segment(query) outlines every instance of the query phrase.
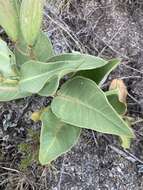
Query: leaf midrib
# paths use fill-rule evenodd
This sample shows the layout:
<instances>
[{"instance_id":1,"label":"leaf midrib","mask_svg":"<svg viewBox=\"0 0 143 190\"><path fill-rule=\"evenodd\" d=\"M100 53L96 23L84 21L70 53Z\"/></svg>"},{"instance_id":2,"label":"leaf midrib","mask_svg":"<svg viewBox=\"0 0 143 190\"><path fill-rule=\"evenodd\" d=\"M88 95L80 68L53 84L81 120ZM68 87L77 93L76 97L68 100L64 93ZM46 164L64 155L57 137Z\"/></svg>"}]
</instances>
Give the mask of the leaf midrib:
<instances>
[{"instance_id":1,"label":"leaf midrib","mask_svg":"<svg viewBox=\"0 0 143 190\"><path fill-rule=\"evenodd\" d=\"M13 92L17 90L17 87L0 87L0 90L5 91L12 91L10 92L14 91Z\"/></svg>"},{"instance_id":2,"label":"leaf midrib","mask_svg":"<svg viewBox=\"0 0 143 190\"><path fill-rule=\"evenodd\" d=\"M76 71L74 72L78 71L78 70L83 63L85 62L83 58L82 62L81 60L77 61L76 60L76 64L77 64L78 61L79 63L78 65L74 65L75 66L77 67L73 68L61 68L55 69L51 71L47 71L47 72L40 74L35 75L37 76L31 77L30 77L26 79L21 80L21 83L27 82L28 81L37 79L52 73L53 71L53 73L56 72L61 71L65 72L63 71L68 71L69 69L69 72L73 72ZM105 62L102 66L100 65L99 65L94 68L90 68L84 69L83 68L80 70L90 70L102 67L107 64ZM52 64L52 62L47 63L49 64L51 63L51 65L55 63L54 61ZM56 74L53 75L57 75L61 73L56 73ZM74 62L72 61L66 61L69 62ZM64 66L67 67L67 66L68 65ZM50 78L49 76L48 80ZM57 62L59 62L58 60ZM63 62L62 60L61 62ZM72 66L71 64L70 66Z\"/></svg>"},{"instance_id":3,"label":"leaf midrib","mask_svg":"<svg viewBox=\"0 0 143 190\"><path fill-rule=\"evenodd\" d=\"M52 71L48 71L48 72L36 75L36 76L25 79L21 80L20 83L22 83L32 80L40 78L44 76L46 76L50 74L61 70L62 72L63 69L59 68L57 69L56 69ZM52 77L54 76L51 76L47 78L47 80ZM58 73L57 73L53 75L58 75ZM68 70L70 70L69 68ZM64 71L65 71L66 70L64 70ZM71 72L72 72L72 71L71 70ZM60 73L59 72L59 74L60 74Z\"/></svg>"},{"instance_id":4,"label":"leaf midrib","mask_svg":"<svg viewBox=\"0 0 143 190\"><path fill-rule=\"evenodd\" d=\"M52 141L46 150L46 153L48 153L51 148L54 144L57 139L58 134L62 127L64 127L65 124L64 123L60 123L56 130L55 135L52 139ZM43 126L44 128L44 124L43 122Z\"/></svg>"},{"instance_id":5,"label":"leaf midrib","mask_svg":"<svg viewBox=\"0 0 143 190\"><path fill-rule=\"evenodd\" d=\"M78 99L74 97L75 98L73 98L69 96L65 96L60 94L58 97L59 98L66 100L70 102L76 103L75 102L75 101L79 104L80 104L88 108L94 110L92 111L99 113L97 114L101 114L104 118L110 122L118 128L122 129L121 130L123 129L111 120L104 114L100 111L92 107L88 104L86 104ZM106 103L110 106L107 101ZM116 114L113 109L112 111ZM124 125L127 127L125 123ZM111 106L110 108L112 109ZM116 116L118 117L117 114Z\"/></svg>"}]
</instances>

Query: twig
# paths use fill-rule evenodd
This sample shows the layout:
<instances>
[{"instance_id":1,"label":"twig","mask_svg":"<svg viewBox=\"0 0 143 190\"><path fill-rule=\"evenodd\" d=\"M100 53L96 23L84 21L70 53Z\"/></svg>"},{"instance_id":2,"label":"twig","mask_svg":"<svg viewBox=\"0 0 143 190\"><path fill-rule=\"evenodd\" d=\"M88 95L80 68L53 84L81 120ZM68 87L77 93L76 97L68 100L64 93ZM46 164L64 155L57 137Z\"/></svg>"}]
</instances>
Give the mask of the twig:
<instances>
[{"instance_id":1,"label":"twig","mask_svg":"<svg viewBox=\"0 0 143 190\"><path fill-rule=\"evenodd\" d=\"M134 125L139 123L142 123L143 121L143 119L140 119L136 121L131 124Z\"/></svg>"},{"instance_id":2,"label":"twig","mask_svg":"<svg viewBox=\"0 0 143 190\"><path fill-rule=\"evenodd\" d=\"M121 65L123 65L125 67L137 72L141 74L143 74L143 72L128 65L124 63L121 63Z\"/></svg>"},{"instance_id":3,"label":"twig","mask_svg":"<svg viewBox=\"0 0 143 190\"><path fill-rule=\"evenodd\" d=\"M111 39L110 38L109 42L107 42L106 46L102 49L98 55L99 56L101 56L105 50L111 43L116 37L120 32L125 24L127 23L127 19L121 26Z\"/></svg>"},{"instance_id":4,"label":"twig","mask_svg":"<svg viewBox=\"0 0 143 190\"><path fill-rule=\"evenodd\" d=\"M79 41L75 35L70 33L71 32L66 26L66 28L61 24L62 22L61 20L60 23L56 21L50 16L48 16L50 15L45 12L45 14L44 12L45 16L58 26L69 35L69 36L75 43L82 53L84 51L82 49Z\"/></svg>"},{"instance_id":5,"label":"twig","mask_svg":"<svg viewBox=\"0 0 143 190\"><path fill-rule=\"evenodd\" d=\"M130 94L128 92L128 96L135 102L140 105L140 102Z\"/></svg>"},{"instance_id":6,"label":"twig","mask_svg":"<svg viewBox=\"0 0 143 190\"><path fill-rule=\"evenodd\" d=\"M138 158L126 150L121 150L118 148L111 145L109 145L109 149L110 148L123 157L128 160L132 162L132 163L139 162L143 164L143 161Z\"/></svg>"},{"instance_id":7,"label":"twig","mask_svg":"<svg viewBox=\"0 0 143 190\"><path fill-rule=\"evenodd\" d=\"M64 156L61 169L59 181L57 186L58 188L58 190L61 190L61 186L62 178L64 172L64 168L65 156Z\"/></svg>"},{"instance_id":8,"label":"twig","mask_svg":"<svg viewBox=\"0 0 143 190\"><path fill-rule=\"evenodd\" d=\"M0 168L5 170L15 172L20 174L21 172L15 169L4 167L0 166Z\"/></svg>"}]
</instances>

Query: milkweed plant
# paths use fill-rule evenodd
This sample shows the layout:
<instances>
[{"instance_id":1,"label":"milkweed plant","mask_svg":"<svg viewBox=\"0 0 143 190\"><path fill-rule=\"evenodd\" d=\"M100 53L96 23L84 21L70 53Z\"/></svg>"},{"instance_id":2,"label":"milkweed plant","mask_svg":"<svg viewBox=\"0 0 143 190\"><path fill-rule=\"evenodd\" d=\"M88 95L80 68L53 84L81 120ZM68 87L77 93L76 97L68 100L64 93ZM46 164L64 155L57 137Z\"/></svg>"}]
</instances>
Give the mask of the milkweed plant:
<instances>
[{"instance_id":1,"label":"milkweed plant","mask_svg":"<svg viewBox=\"0 0 143 190\"><path fill-rule=\"evenodd\" d=\"M24 98L35 94L46 97L53 97L51 105L37 112L32 115L33 120L42 120L40 139L39 160L42 165L46 165L69 150L77 141L80 135L82 129L88 129L107 134L117 135L122 141L122 145L125 147L128 141L134 137L134 133L128 124L123 120L123 116L126 111L126 103L120 99L120 88L116 85L106 93L100 88L102 83L112 70L116 68L120 64L120 60L117 59L107 60L92 55L82 54L79 52L55 54L51 43L47 35L41 31L41 26L43 15L44 0L0 0L0 24L7 34L12 42L12 46L8 47L7 43L0 38L0 101L3 102ZM60 85L60 81L64 76L68 76L68 80L64 84Z\"/></svg>"}]
</instances>

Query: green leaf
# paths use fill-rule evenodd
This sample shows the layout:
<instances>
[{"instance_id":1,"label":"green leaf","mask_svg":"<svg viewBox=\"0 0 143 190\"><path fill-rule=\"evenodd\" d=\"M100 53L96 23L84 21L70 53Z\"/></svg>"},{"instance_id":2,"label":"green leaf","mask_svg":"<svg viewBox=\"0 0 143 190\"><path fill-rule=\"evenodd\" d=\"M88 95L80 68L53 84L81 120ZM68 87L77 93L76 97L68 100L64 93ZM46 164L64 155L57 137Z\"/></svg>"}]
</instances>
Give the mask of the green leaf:
<instances>
[{"instance_id":1,"label":"green leaf","mask_svg":"<svg viewBox=\"0 0 143 190\"><path fill-rule=\"evenodd\" d=\"M134 136L133 132L121 118L109 103L105 95L102 91L96 84L94 81L81 77L77 77L70 80L64 84L61 88L58 93L58 96L54 98L52 103L51 106L53 112L60 120L64 122L81 128L85 128L94 130L99 132L117 135L120 136L126 136L129 138L133 138Z\"/></svg>"},{"instance_id":2,"label":"green leaf","mask_svg":"<svg viewBox=\"0 0 143 190\"><path fill-rule=\"evenodd\" d=\"M44 111L41 117L42 122L42 126L40 140L40 145L39 160L42 165L46 165L50 163L50 162L54 160L59 156L63 154L69 150L77 141L80 134L81 129L64 123L59 120L52 112L51 109L49 109Z\"/></svg>"},{"instance_id":3,"label":"green leaf","mask_svg":"<svg viewBox=\"0 0 143 190\"><path fill-rule=\"evenodd\" d=\"M124 149L129 149L131 144L131 139L125 136L121 136L120 138L121 140L121 144ZM124 117L124 119L128 126L131 127L132 125L132 118L126 117Z\"/></svg>"},{"instance_id":4,"label":"green leaf","mask_svg":"<svg viewBox=\"0 0 143 190\"><path fill-rule=\"evenodd\" d=\"M44 2L43 0L27 0L29 1L23 0L21 4L20 14L20 18L21 30L24 38L26 42L29 46L33 46L40 32L40 28L42 20L42 14L43 10Z\"/></svg>"},{"instance_id":5,"label":"green leaf","mask_svg":"<svg viewBox=\"0 0 143 190\"><path fill-rule=\"evenodd\" d=\"M18 19L17 14L15 10L14 4L13 4L12 0L0 0L0 24L4 29L8 35L12 40L16 42L18 38L19 30Z\"/></svg>"},{"instance_id":6,"label":"green leaf","mask_svg":"<svg viewBox=\"0 0 143 190\"><path fill-rule=\"evenodd\" d=\"M15 57L14 55L10 50L7 45L4 41L0 39L0 71L1 77L11 77L16 76L15 70L14 69L15 61Z\"/></svg>"},{"instance_id":7,"label":"green leaf","mask_svg":"<svg viewBox=\"0 0 143 190\"><path fill-rule=\"evenodd\" d=\"M55 77L60 79L61 78L65 75L69 73L75 72L81 70L88 70L98 68L104 66L108 62L98 57L93 56L84 54L75 54L71 53L73 54L67 54L56 56L50 59L48 63L34 61L30 61L23 64L21 68L21 76L20 86L22 91L25 91L33 93L38 93L45 85L48 82Z\"/></svg>"},{"instance_id":8,"label":"green leaf","mask_svg":"<svg viewBox=\"0 0 143 190\"><path fill-rule=\"evenodd\" d=\"M4 102L14 100L23 98L32 95L29 93L21 93L19 89L19 87L17 83L13 84L7 83L1 83L0 86L0 102Z\"/></svg>"},{"instance_id":9,"label":"green leaf","mask_svg":"<svg viewBox=\"0 0 143 190\"><path fill-rule=\"evenodd\" d=\"M119 90L117 89L115 90L111 90L106 92L105 94L109 102L119 115L124 115L126 113L127 109L127 105L119 100Z\"/></svg>"},{"instance_id":10,"label":"green leaf","mask_svg":"<svg viewBox=\"0 0 143 190\"><path fill-rule=\"evenodd\" d=\"M17 44L16 43L15 53L16 61L17 65L21 66L22 64L30 60L31 60L28 46L26 45L22 37L21 37Z\"/></svg>"},{"instance_id":11,"label":"green leaf","mask_svg":"<svg viewBox=\"0 0 143 190\"><path fill-rule=\"evenodd\" d=\"M19 19L20 12L20 8L22 0L11 0L12 2L18 17Z\"/></svg>"},{"instance_id":12,"label":"green leaf","mask_svg":"<svg viewBox=\"0 0 143 190\"><path fill-rule=\"evenodd\" d=\"M53 56L54 56L54 53L52 45L47 35L42 32L41 31L38 37L37 41L34 47L31 50L33 55L31 58L30 51L30 50L22 38L21 39L17 45L17 48L15 49L16 61L19 64L17 65L21 65L27 61L34 59L40 61L46 62L47 60Z\"/></svg>"},{"instance_id":13,"label":"green leaf","mask_svg":"<svg viewBox=\"0 0 143 190\"><path fill-rule=\"evenodd\" d=\"M60 78L56 77L52 79L48 82L47 82L40 92L38 94L41 96L53 96L56 92L59 86L59 79Z\"/></svg>"},{"instance_id":14,"label":"green leaf","mask_svg":"<svg viewBox=\"0 0 143 190\"><path fill-rule=\"evenodd\" d=\"M36 43L36 44L33 49L33 52L36 58L36 60L38 60L42 62L46 62L49 59L54 56L54 52L53 47L50 40L46 34L41 32Z\"/></svg>"},{"instance_id":15,"label":"green leaf","mask_svg":"<svg viewBox=\"0 0 143 190\"><path fill-rule=\"evenodd\" d=\"M93 56L86 54L82 54L78 52L74 52L72 53L65 53L57 55L49 59L48 62L57 62L72 61L79 61L79 60L84 58L82 57L83 55L85 59L86 55L88 57L86 59L90 58L94 58L92 57L96 58L97 61L101 61L104 60L98 57Z\"/></svg>"},{"instance_id":16,"label":"green leaf","mask_svg":"<svg viewBox=\"0 0 143 190\"><path fill-rule=\"evenodd\" d=\"M129 149L131 144L131 138L129 138L125 136L122 136L120 137L122 142L122 147L125 149Z\"/></svg>"},{"instance_id":17,"label":"green leaf","mask_svg":"<svg viewBox=\"0 0 143 190\"><path fill-rule=\"evenodd\" d=\"M84 71L80 71L76 74L90 79L91 79L97 83L98 84L103 83L111 72L120 64L120 60L115 59L111 59L113 60L108 61L108 63L102 67L99 68L94 70Z\"/></svg>"}]
</instances>

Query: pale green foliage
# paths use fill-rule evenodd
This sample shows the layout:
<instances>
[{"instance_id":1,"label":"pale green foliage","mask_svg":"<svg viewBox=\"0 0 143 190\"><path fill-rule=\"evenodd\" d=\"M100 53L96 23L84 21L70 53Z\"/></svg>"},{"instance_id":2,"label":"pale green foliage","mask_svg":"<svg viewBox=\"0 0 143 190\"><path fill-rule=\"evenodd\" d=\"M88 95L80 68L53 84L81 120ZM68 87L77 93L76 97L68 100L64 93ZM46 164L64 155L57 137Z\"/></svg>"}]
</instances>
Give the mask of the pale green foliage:
<instances>
[{"instance_id":1,"label":"pale green foliage","mask_svg":"<svg viewBox=\"0 0 143 190\"><path fill-rule=\"evenodd\" d=\"M53 55L54 57L54 53L53 48L51 42L47 36L47 35L41 32L38 37L37 40L37 41L33 49L33 54L35 55L35 59L36 59L43 62L47 62L47 60L51 58Z\"/></svg>"},{"instance_id":2,"label":"pale green foliage","mask_svg":"<svg viewBox=\"0 0 143 190\"><path fill-rule=\"evenodd\" d=\"M85 128L94 130L99 132L118 135L120 136L124 135L128 137L132 138L133 136L132 132L115 111L111 106L107 100L106 96L104 94L96 84L96 83L91 80L81 77L75 77L64 84L59 91L57 96L54 99L51 105L52 110L55 115L64 122L81 128Z\"/></svg>"},{"instance_id":3,"label":"pale green foliage","mask_svg":"<svg viewBox=\"0 0 143 190\"><path fill-rule=\"evenodd\" d=\"M130 148L131 140L132 139L125 137L127 136L122 136L120 137L122 142L122 147L125 149L129 149Z\"/></svg>"},{"instance_id":4,"label":"pale green foliage","mask_svg":"<svg viewBox=\"0 0 143 190\"><path fill-rule=\"evenodd\" d=\"M50 108L47 110L45 110L41 116L42 126L40 140L40 148L39 159L42 165L44 165L48 164L62 154L68 151L77 141L80 134L80 128L75 127L62 122L53 114Z\"/></svg>"},{"instance_id":5,"label":"pale green foliage","mask_svg":"<svg viewBox=\"0 0 143 190\"><path fill-rule=\"evenodd\" d=\"M29 96L33 94L37 94L41 96L52 96L54 97L50 108L47 108L34 113L33 117L35 121L41 120L42 124L40 140L40 146L39 159L42 165L48 164L59 156L68 151L76 142L80 134L81 128L91 129L99 132L117 135L122 139L122 144L125 148L129 146L131 140L134 136L133 132L128 124L122 119L122 115L126 112L126 102L121 102L121 92L117 89L107 92L103 92L99 87L104 81L112 70L116 68L121 61L115 59L107 61L101 58L86 54L81 54L76 52L72 53L67 53L55 56L52 45L48 37L40 31L40 27L42 20L43 0L0 0L0 24L5 30L14 43L14 53L7 47L6 43L0 40L0 101L9 101ZM58 90L60 86L60 81L66 74L70 79Z\"/></svg>"},{"instance_id":6,"label":"pale green foliage","mask_svg":"<svg viewBox=\"0 0 143 190\"><path fill-rule=\"evenodd\" d=\"M33 46L36 40L39 33L42 20L43 4L43 0L23 0L21 4L20 17L21 29L23 36L25 40L28 45Z\"/></svg>"},{"instance_id":7,"label":"pale green foliage","mask_svg":"<svg viewBox=\"0 0 143 190\"><path fill-rule=\"evenodd\" d=\"M6 32L12 40L16 42L18 38L19 32L18 19L16 11L15 12L14 0L0 0L0 25L4 28Z\"/></svg>"},{"instance_id":8,"label":"pale green foliage","mask_svg":"<svg viewBox=\"0 0 143 190\"><path fill-rule=\"evenodd\" d=\"M33 93L38 93L44 86L44 85L52 79L56 77L60 80L63 76L67 74L72 72L76 72L80 70L88 70L98 68L104 66L107 62L100 58L84 54L80 54L74 53L72 54L67 54L55 57L56 58L50 59L46 64L45 62L31 61L24 63L21 67L21 78L20 85L21 91L25 91Z\"/></svg>"},{"instance_id":9,"label":"pale green foliage","mask_svg":"<svg viewBox=\"0 0 143 190\"><path fill-rule=\"evenodd\" d=\"M54 95L56 92L59 86L59 80L58 76L51 78L44 86L38 93L40 96L54 96Z\"/></svg>"},{"instance_id":10,"label":"pale green foliage","mask_svg":"<svg viewBox=\"0 0 143 190\"><path fill-rule=\"evenodd\" d=\"M16 12L17 16L17 19L18 17L19 18L20 12L20 8L22 0L9 0L12 2ZM19 19L18 19L18 20L19 20Z\"/></svg>"},{"instance_id":11,"label":"pale green foliage","mask_svg":"<svg viewBox=\"0 0 143 190\"><path fill-rule=\"evenodd\" d=\"M15 50L16 60L18 65L22 65L24 63L29 60L36 60L45 62L54 55L54 53L52 45L48 37L42 32L38 35L36 44L32 48L28 48L28 46L25 42L23 38L21 39L20 40L18 44L17 42L17 46Z\"/></svg>"},{"instance_id":12,"label":"pale green foliage","mask_svg":"<svg viewBox=\"0 0 143 190\"><path fill-rule=\"evenodd\" d=\"M15 61L15 57L14 55L7 46L7 45L4 41L0 39L0 71L1 77L7 77L9 78L16 75L16 74L13 67L14 67Z\"/></svg>"},{"instance_id":13,"label":"pale green foliage","mask_svg":"<svg viewBox=\"0 0 143 190\"><path fill-rule=\"evenodd\" d=\"M20 90L19 89L19 84L18 80L19 78L19 74L16 68L15 56L14 55L7 46L7 44L3 41L0 38L0 101L8 101L25 97L30 95L29 93L25 92L21 94Z\"/></svg>"},{"instance_id":14,"label":"pale green foliage","mask_svg":"<svg viewBox=\"0 0 143 190\"><path fill-rule=\"evenodd\" d=\"M4 101L9 101L17 99L23 98L27 96L30 96L31 94L26 92L22 93L20 92L18 82L16 81L10 81L12 80L8 81L2 82L0 84L0 101L6 102Z\"/></svg>"}]
</instances>

